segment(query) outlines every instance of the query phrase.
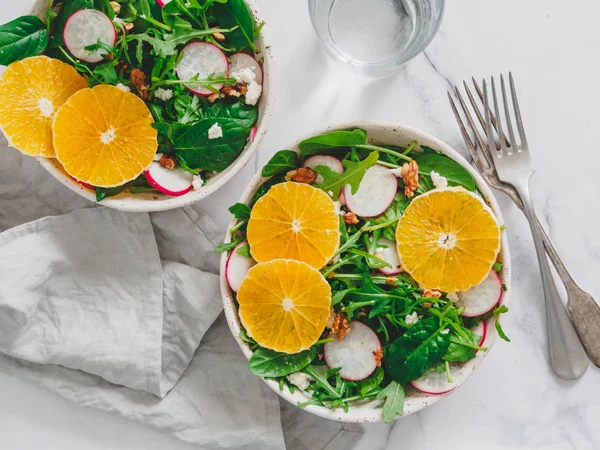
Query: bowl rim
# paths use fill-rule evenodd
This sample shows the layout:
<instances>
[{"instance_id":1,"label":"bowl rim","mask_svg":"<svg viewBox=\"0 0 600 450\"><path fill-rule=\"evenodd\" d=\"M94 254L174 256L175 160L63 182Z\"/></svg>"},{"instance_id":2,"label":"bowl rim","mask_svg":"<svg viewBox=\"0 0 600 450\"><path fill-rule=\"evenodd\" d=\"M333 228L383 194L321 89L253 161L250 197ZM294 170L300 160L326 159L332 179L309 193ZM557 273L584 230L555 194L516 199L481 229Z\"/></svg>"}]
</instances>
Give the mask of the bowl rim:
<instances>
[{"instance_id":1,"label":"bowl rim","mask_svg":"<svg viewBox=\"0 0 600 450\"><path fill-rule=\"evenodd\" d=\"M478 188L495 214L500 224L504 224L504 220L497 202L490 188L465 158L446 143L416 128L385 122L361 121L349 121L317 129L298 139L289 149L296 149L299 142L310 137L330 131L356 127L366 129L368 136L373 129L388 130L400 135L403 133L418 141L419 146L423 140L434 143L433 148L443 153L463 166L473 175ZM493 317L486 322L487 330L485 341L487 352L479 352L475 358L465 363L464 373L458 386L450 392L439 395L424 394L417 391L407 394L407 402L415 398L413 407L407 409L404 415L396 418L404 417L419 411L447 397L465 382L491 350L497 338L497 333L493 324ZM347 414L342 408L333 409L316 405L309 405L304 410L318 416L332 420L344 422L367 423L383 421L380 407L375 406L381 402L373 400L360 405L353 405ZM241 329L233 295L226 279L225 272L228 255L226 251L221 255L220 268L220 281L222 301L227 322L231 332L246 358L249 359L253 353L240 336ZM501 234L501 251L499 257L503 263L501 278L506 289L501 300L502 304L507 305L511 290L511 266L507 235L503 230ZM278 382L261 378L269 387L288 402L296 406L298 401L304 401L309 398L298 389L293 395L286 389L280 391ZM259 170L250 181L239 201L247 204L256 190L265 179ZM237 221L233 216L227 227L225 242L231 242L230 230ZM248 376L253 376L249 371Z\"/></svg>"},{"instance_id":2,"label":"bowl rim","mask_svg":"<svg viewBox=\"0 0 600 450\"><path fill-rule=\"evenodd\" d=\"M193 190L181 196L175 197L162 196L155 200L152 194L125 194L105 199L97 203L95 192L81 185L66 174L56 159L52 158L36 158L39 164L63 185L91 202L114 209L129 212L153 212L170 210L190 205L208 197L223 187L245 167L256 154L260 144L267 132L272 116L272 110L274 102L274 80L272 76L272 58L269 32L263 27L258 38L258 46L264 59L262 68L264 73L263 84L263 93L258 106L263 105L262 114L259 108L259 118L256 135L253 141L247 144L235 161L225 169L217 174L204 186L198 190ZM256 0L245 0L256 22L261 23L262 17L256 4ZM39 0L27 6L30 13L39 13L41 4L46 0Z\"/></svg>"}]
</instances>

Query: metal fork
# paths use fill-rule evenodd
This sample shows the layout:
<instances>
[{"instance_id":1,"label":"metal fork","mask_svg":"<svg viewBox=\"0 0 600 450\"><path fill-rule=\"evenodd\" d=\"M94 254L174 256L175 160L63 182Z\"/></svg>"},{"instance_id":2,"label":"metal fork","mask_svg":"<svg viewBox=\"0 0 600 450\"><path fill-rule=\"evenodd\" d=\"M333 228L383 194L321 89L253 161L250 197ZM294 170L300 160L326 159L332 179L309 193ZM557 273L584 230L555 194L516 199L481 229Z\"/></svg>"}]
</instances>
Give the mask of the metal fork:
<instances>
[{"instance_id":1,"label":"metal fork","mask_svg":"<svg viewBox=\"0 0 600 450\"><path fill-rule=\"evenodd\" d=\"M578 305L595 306L600 316L600 309L591 297L577 286L562 263L559 257L536 217L529 193L529 178L534 172L524 131L513 79L511 73L510 84L515 117L520 141L520 146L516 142L503 76L501 76L501 84L508 137L504 134L494 80L492 77L492 91L495 115L490 109L486 81L482 91L473 79L476 90L483 102L484 113L483 116L466 82L464 84L467 95L487 138L487 143L479 132L458 88L455 90L466 118L475 136L475 143L471 138L449 92L449 100L464 139L476 165L488 183L493 187L506 192L526 215L530 224L542 276L546 305L551 366L557 375L566 379L574 379L580 377L587 370L587 358L558 293L544 251L544 241L550 256L564 282L568 292L574 294L568 298L571 305L571 297L576 298ZM600 360L599 335L592 347L597 351L592 353ZM590 331L591 322L587 321L580 329L581 333ZM478 145L482 151L483 160L477 151Z\"/></svg>"}]
</instances>

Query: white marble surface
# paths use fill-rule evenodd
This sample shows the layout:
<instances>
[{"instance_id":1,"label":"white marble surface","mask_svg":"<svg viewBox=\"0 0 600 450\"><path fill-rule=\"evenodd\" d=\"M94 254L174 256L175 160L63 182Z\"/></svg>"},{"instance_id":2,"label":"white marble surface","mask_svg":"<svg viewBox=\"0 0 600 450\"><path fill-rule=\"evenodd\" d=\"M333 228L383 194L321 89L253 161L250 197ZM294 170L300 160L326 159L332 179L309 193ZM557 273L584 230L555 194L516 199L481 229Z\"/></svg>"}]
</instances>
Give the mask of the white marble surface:
<instances>
[{"instance_id":1,"label":"white marble surface","mask_svg":"<svg viewBox=\"0 0 600 450\"><path fill-rule=\"evenodd\" d=\"M329 63L321 49L309 21L305 0L258 0L273 43L278 98L270 131L256 160L222 191L201 205L223 228L229 218L224 206L235 202L256 168L297 137L326 124L355 119L390 121L415 126L448 142L464 154L465 149L445 97L448 87L472 75L479 77L510 70L515 74L528 136L538 170L532 181L536 206L567 265L579 283L600 300L600 236L596 220L600 220L599 193L600 155L596 147L595 123L600 120L598 75L600 39L597 26L600 3L591 0L568 2L557 0L449 1L441 30L426 52L407 64L395 77L377 81L364 81ZM585 376L576 382L563 382L552 375L548 365L545 325L540 281L530 235L524 218L506 198L499 195L508 228L514 267L511 310L504 324L512 343L499 342L471 379L452 396L420 414L398 420L393 426L370 425L357 449L536 449L600 449L600 371L591 366ZM16 379L0 376L0 449L188 449L193 448L138 425L72 405Z\"/></svg>"}]
</instances>

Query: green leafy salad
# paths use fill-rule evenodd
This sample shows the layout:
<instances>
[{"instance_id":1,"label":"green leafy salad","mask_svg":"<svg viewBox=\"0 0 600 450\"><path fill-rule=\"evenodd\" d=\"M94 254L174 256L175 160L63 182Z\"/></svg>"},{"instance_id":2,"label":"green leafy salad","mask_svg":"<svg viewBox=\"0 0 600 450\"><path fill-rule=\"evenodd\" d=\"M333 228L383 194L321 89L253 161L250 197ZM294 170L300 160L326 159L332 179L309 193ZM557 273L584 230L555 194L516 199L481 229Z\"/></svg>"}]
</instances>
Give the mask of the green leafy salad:
<instances>
[{"instance_id":1,"label":"green leafy salad","mask_svg":"<svg viewBox=\"0 0 600 450\"><path fill-rule=\"evenodd\" d=\"M154 120L153 126L158 132L158 149L155 162L136 179L119 186L107 188L81 183L96 191L97 201L116 195L127 188L131 193L152 192L177 196L202 187L210 177L231 165L254 136L259 113L257 104L262 93L263 73L262 69L263 59L257 47L257 39L264 23L257 24L244 0L49 0L44 20L32 15L20 17L0 27L0 64L7 65L37 55L45 55L71 65L86 79L88 86L111 85L135 94L145 102Z\"/></svg>"},{"instance_id":2,"label":"green leafy salad","mask_svg":"<svg viewBox=\"0 0 600 450\"><path fill-rule=\"evenodd\" d=\"M502 230L468 170L447 156L416 142L404 147L372 144L362 128L328 132L303 141L298 145L299 151L283 150L276 153L262 170L263 181L247 205L239 203L229 209L238 220L231 230L231 241L220 245L216 251L228 253L225 275L239 309L244 284L257 267L268 264L258 252L265 239L255 243L249 233L253 220L264 219L264 210L256 217L259 203L268 196L271 189L284 183L303 183L324 191L334 203L339 219L339 247L320 272L330 289L330 316L322 332L310 347L295 353L277 351L259 343L242 318L240 337L252 351L248 369L253 373L278 383L281 390L304 391L308 399L297 404L302 408L313 405L346 411L357 403L374 402L382 407L382 417L387 422L404 413L405 397L416 391L436 396L450 392L465 379L464 364L487 350L488 323L494 325L499 336L508 341L498 321L500 314L509 311L503 303L502 264L498 259ZM488 265L480 266L468 253L484 252L485 245L493 247L493 253L483 253ZM451 286L465 286L463 278L474 275L476 281L463 290L449 291ZM468 236L479 236L484 228L491 238L484 237L472 248ZM255 304L274 301L270 293L254 298ZM293 298L282 300L282 306L287 312L295 307ZM464 266L450 274L439 267L453 268L457 258ZM293 231L302 230L302 220L291 216ZM410 235L423 223L427 223L421 238ZM288 219L279 213L274 219L278 227ZM433 244L425 243L438 228L443 231L433 237ZM276 333L297 332L295 325L289 330L279 329ZM282 249L281 261L288 261L291 257ZM428 253L424 258L417 257L424 248ZM482 225L470 226L484 219Z\"/></svg>"}]
</instances>

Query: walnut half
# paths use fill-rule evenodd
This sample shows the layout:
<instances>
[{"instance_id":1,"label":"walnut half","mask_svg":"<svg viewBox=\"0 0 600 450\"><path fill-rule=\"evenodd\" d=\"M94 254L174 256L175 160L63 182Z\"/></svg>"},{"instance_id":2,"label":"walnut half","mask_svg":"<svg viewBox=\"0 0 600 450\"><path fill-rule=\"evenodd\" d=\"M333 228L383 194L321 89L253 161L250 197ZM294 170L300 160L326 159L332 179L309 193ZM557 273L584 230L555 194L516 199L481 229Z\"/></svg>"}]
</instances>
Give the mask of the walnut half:
<instances>
[{"instance_id":1,"label":"walnut half","mask_svg":"<svg viewBox=\"0 0 600 450\"><path fill-rule=\"evenodd\" d=\"M304 183L309 184L315 181L317 177L317 173L313 170L309 168L298 168L298 169L290 171L286 174L285 179L287 181L293 181L299 183Z\"/></svg>"}]
</instances>

